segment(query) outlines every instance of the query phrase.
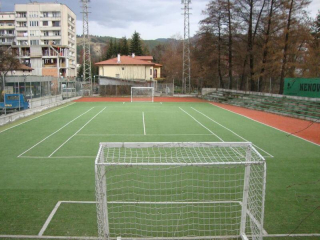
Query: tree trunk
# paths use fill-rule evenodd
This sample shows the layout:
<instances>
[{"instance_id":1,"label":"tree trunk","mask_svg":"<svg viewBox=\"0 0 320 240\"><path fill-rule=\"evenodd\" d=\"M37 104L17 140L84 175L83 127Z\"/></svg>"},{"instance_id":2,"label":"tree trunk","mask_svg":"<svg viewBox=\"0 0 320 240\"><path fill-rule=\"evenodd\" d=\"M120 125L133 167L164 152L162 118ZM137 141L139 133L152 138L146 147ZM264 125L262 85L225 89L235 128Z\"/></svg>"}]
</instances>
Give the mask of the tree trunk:
<instances>
[{"instance_id":1,"label":"tree trunk","mask_svg":"<svg viewBox=\"0 0 320 240\"><path fill-rule=\"evenodd\" d=\"M229 65L229 89L232 89L233 85L233 56L232 51L233 47L232 30L231 13L231 9L230 0L228 0L227 5L228 15L228 19L229 41L228 45L229 57L228 61Z\"/></svg>"},{"instance_id":2,"label":"tree trunk","mask_svg":"<svg viewBox=\"0 0 320 240\"><path fill-rule=\"evenodd\" d=\"M284 79L286 70L287 60L288 45L290 26L291 28L291 17L293 8L294 0L291 0L288 17L287 24L285 31L285 42L283 54L282 64L280 78L280 83L279 94L283 94L284 86Z\"/></svg>"},{"instance_id":3,"label":"tree trunk","mask_svg":"<svg viewBox=\"0 0 320 240\"><path fill-rule=\"evenodd\" d=\"M250 6L249 21L248 38L248 49L249 57L250 75L250 83L251 87L250 90L253 91L254 91L255 87L254 82L254 65L253 48L253 30L252 26L253 22L253 0L250 0Z\"/></svg>"},{"instance_id":4,"label":"tree trunk","mask_svg":"<svg viewBox=\"0 0 320 240\"><path fill-rule=\"evenodd\" d=\"M264 49L263 53L262 66L260 71L259 80L259 84L258 88L260 92L264 83L264 79L265 65L267 61L268 51L268 47L270 36L270 32L272 21L273 14L273 10L274 2L276 0L271 0L270 6L270 10L268 18L268 22L267 29L265 36Z\"/></svg>"},{"instance_id":5,"label":"tree trunk","mask_svg":"<svg viewBox=\"0 0 320 240\"><path fill-rule=\"evenodd\" d=\"M221 70L221 41L222 43L221 34L221 29L220 20L221 20L219 17L218 28L218 72L219 76L220 88L224 88L224 84L222 75Z\"/></svg>"}]
</instances>

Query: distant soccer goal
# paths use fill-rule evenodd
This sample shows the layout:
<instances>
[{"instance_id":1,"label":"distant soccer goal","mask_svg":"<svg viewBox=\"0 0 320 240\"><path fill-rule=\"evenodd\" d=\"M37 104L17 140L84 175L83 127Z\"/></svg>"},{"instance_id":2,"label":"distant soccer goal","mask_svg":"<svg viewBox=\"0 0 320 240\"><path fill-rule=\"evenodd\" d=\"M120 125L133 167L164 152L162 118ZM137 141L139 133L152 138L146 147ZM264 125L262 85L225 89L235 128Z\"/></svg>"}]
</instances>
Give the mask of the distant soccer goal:
<instances>
[{"instance_id":1,"label":"distant soccer goal","mask_svg":"<svg viewBox=\"0 0 320 240\"><path fill-rule=\"evenodd\" d=\"M101 240L117 239L119 237L123 239L209 239L222 238L226 239L237 238L259 240L263 238L263 227L266 175L266 164L264 159L255 149L251 143L173 143L101 143L95 164L98 235Z\"/></svg>"},{"instance_id":2,"label":"distant soccer goal","mask_svg":"<svg viewBox=\"0 0 320 240\"><path fill-rule=\"evenodd\" d=\"M131 87L131 102L154 102L154 88L152 87Z\"/></svg>"}]
</instances>

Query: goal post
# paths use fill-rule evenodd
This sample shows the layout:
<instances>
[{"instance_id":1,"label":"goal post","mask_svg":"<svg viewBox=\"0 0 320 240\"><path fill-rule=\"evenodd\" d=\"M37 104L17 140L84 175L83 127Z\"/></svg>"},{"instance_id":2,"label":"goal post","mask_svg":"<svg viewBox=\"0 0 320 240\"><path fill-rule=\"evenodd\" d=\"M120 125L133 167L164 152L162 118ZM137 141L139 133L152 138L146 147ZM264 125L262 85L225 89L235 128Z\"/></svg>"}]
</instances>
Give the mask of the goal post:
<instances>
[{"instance_id":1,"label":"goal post","mask_svg":"<svg viewBox=\"0 0 320 240\"><path fill-rule=\"evenodd\" d=\"M131 102L154 102L154 87L131 87Z\"/></svg>"},{"instance_id":2,"label":"goal post","mask_svg":"<svg viewBox=\"0 0 320 240\"><path fill-rule=\"evenodd\" d=\"M98 235L101 240L117 239L119 236L123 239L212 239L216 238L227 239L237 238L255 240L261 240L263 236L263 228L266 175L266 161L250 143L241 143L189 142L179 143L175 142L123 143L111 142L109 143L101 143L95 164Z\"/></svg>"}]
</instances>

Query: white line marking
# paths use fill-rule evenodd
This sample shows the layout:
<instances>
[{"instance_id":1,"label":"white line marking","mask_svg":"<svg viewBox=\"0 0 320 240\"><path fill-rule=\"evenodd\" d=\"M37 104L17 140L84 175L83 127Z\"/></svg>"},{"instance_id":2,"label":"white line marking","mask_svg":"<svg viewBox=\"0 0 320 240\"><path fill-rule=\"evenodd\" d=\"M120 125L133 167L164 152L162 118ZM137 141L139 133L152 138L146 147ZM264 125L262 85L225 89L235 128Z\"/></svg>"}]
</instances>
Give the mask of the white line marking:
<instances>
[{"instance_id":1,"label":"white line marking","mask_svg":"<svg viewBox=\"0 0 320 240\"><path fill-rule=\"evenodd\" d=\"M191 115L184 110L180 107L178 108L189 116L195 121L199 124L204 128L209 131L212 135L216 136L220 141L224 142L225 141L209 129L206 127Z\"/></svg>"},{"instance_id":2,"label":"white line marking","mask_svg":"<svg viewBox=\"0 0 320 240\"><path fill-rule=\"evenodd\" d=\"M143 122L144 135L146 135L146 131L145 120L144 112L142 112Z\"/></svg>"},{"instance_id":3,"label":"white line marking","mask_svg":"<svg viewBox=\"0 0 320 240\"><path fill-rule=\"evenodd\" d=\"M55 214L59 207L61 203L61 201L59 201L55 206L54 208L47 219L43 226L38 234L38 236L42 236L49 224L51 220Z\"/></svg>"},{"instance_id":4,"label":"white line marking","mask_svg":"<svg viewBox=\"0 0 320 240\"><path fill-rule=\"evenodd\" d=\"M20 154L18 157L20 157L32 149L37 146L41 143L55 134L73 122L79 118L93 109L95 107L93 107L87 111L86 112L82 114L70 121L62 127L48 136L43 139L31 147L27 150Z\"/></svg>"},{"instance_id":5,"label":"white line marking","mask_svg":"<svg viewBox=\"0 0 320 240\"><path fill-rule=\"evenodd\" d=\"M96 203L98 202L88 201L58 201L54 208L48 217L46 221L40 231L38 235L38 236L42 236L48 226L58 209L62 203L74 203L79 204L77 203L85 204L89 204Z\"/></svg>"},{"instance_id":6,"label":"white line marking","mask_svg":"<svg viewBox=\"0 0 320 240\"><path fill-rule=\"evenodd\" d=\"M99 136L142 136L145 134L77 134L77 136L86 136L90 137L90 136L94 137ZM190 136L212 136L212 134L148 134L148 136Z\"/></svg>"},{"instance_id":7,"label":"white line marking","mask_svg":"<svg viewBox=\"0 0 320 240\"><path fill-rule=\"evenodd\" d=\"M230 129L228 128L216 121L211 118L203 113L192 107L191 107L193 110L201 114L213 122L217 124L223 128L229 131L246 142L251 142L241 136ZM262 151L268 155L273 158L274 156L257 146L258 145L253 144L254 146Z\"/></svg>"},{"instance_id":8,"label":"white line marking","mask_svg":"<svg viewBox=\"0 0 320 240\"><path fill-rule=\"evenodd\" d=\"M230 110L224 108L213 104L212 103L208 103L211 105L222 109L230 112L241 116L256 122L269 127L285 133L290 134L292 133L288 132L287 132L278 128L272 126L258 121L249 117L246 116L239 113L234 112ZM309 140L303 138L296 135L291 135L295 137L303 140L313 144L317 146L320 146L320 144L315 143Z\"/></svg>"},{"instance_id":9,"label":"white line marking","mask_svg":"<svg viewBox=\"0 0 320 240\"><path fill-rule=\"evenodd\" d=\"M21 156L20 158L36 159L74 159L81 158L79 159L88 158L93 159L91 158L96 158L96 156L64 156L50 157L42 156L44 157L40 156Z\"/></svg>"},{"instance_id":10,"label":"white line marking","mask_svg":"<svg viewBox=\"0 0 320 240\"><path fill-rule=\"evenodd\" d=\"M97 237L83 236L48 236L28 235L0 235L0 238L24 239L61 239L65 240L69 239L82 240L97 240L101 239ZM312 233L310 234L271 234L263 235L264 238L285 237L320 237L320 233ZM201 237L201 239L230 239L235 238L233 239L238 239L241 237L238 235L234 235L230 236L219 236ZM179 240L188 239L199 239L199 237L180 237L170 238L162 237L160 238L152 238L153 240L160 240L158 239L167 240L171 239L169 240L175 239ZM125 238L123 237L120 239L125 240L132 240L132 238ZM143 238L145 240L150 240L151 238ZM137 239L142 240L142 238L133 238L139 240ZM115 238L110 238L115 240L117 239Z\"/></svg>"},{"instance_id":11,"label":"white line marking","mask_svg":"<svg viewBox=\"0 0 320 240\"><path fill-rule=\"evenodd\" d=\"M70 104L69 104L66 106L58 108L54 110L38 116L33 118L26 121L13 126L4 130L0 131L0 133L2 133L6 131L21 125L23 124L31 121L46 115L62 109L70 106L76 103L72 103Z\"/></svg>"},{"instance_id":12,"label":"white line marking","mask_svg":"<svg viewBox=\"0 0 320 240\"><path fill-rule=\"evenodd\" d=\"M70 137L62 144L48 156L49 158L55 153L62 147L70 140L78 133L86 126L95 118L103 111L107 108L106 107L104 108L93 117L86 123L74 134Z\"/></svg>"},{"instance_id":13,"label":"white line marking","mask_svg":"<svg viewBox=\"0 0 320 240\"><path fill-rule=\"evenodd\" d=\"M0 235L0 238L4 238L21 239L61 239L68 240L66 239L84 240L97 240L101 239L97 237L73 236L47 236L29 235Z\"/></svg>"}]
</instances>

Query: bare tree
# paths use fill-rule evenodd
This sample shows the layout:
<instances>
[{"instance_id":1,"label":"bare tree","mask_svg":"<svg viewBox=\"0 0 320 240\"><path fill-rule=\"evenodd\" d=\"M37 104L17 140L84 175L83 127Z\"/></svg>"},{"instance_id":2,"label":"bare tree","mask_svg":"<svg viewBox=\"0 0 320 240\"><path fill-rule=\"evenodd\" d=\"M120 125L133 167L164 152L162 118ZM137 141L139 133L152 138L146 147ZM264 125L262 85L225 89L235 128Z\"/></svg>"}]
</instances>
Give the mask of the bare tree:
<instances>
[{"instance_id":1,"label":"bare tree","mask_svg":"<svg viewBox=\"0 0 320 240\"><path fill-rule=\"evenodd\" d=\"M9 71L10 72L17 69L18 68L20 64L19 60L15 57L9 49L2 47L0 49L0 72L1 76L0 85L0 91L1 93L4 91L5 79L5 78ZM3 97L3 95L1 94L1 100Z\"/></svg>"},{"instance_id":2,"label":"bare tree","mask_svg":"<svg viewBox=\"0 0 320 240\"><path fill-rule=\"evenodd\" d=\"M279 94L282 94L284 89L284 80L286 73L287 70L288 52L290 46L290 42L289 41L290 37L292 25L297 25L298 23L297 19L298 19L301 13L301 9L302 11L306 6L310 4L310 0L287 0L283 2L287 12L287 20L286 27L284 31L284 43L282 61L280 77L280 81Z\"/></svg>"}]
</instances>

